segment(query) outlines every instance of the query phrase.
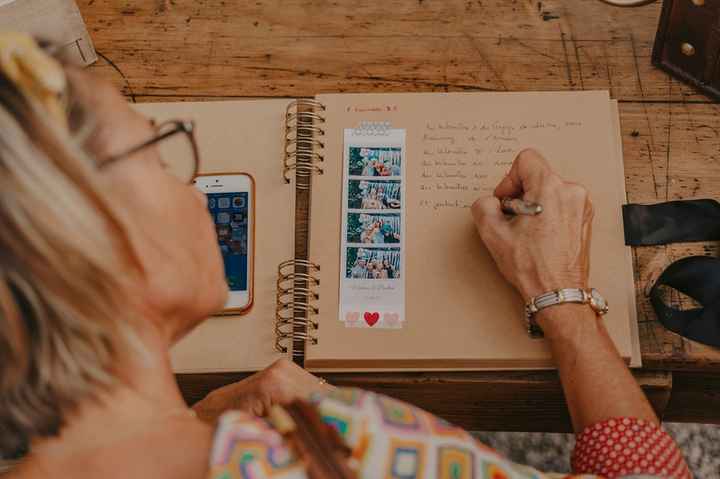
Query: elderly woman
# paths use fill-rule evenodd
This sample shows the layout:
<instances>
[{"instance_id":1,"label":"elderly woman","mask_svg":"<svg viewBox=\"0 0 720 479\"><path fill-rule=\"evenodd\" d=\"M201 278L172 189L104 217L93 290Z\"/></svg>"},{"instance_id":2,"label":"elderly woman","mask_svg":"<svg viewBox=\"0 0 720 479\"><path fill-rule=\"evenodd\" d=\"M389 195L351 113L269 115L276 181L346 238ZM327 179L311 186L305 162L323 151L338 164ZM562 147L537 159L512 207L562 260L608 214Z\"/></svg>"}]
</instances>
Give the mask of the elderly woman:
<instances>
[{"instance_id":1,"label":"elderly woman","mask_svg":"<svg viewBox=\"0 0 720 479\"><path fill-rule=\"evenodd\" d=\"M168 352L172 345L223 305L228 290L204 196L169 173L151 138L161 141L151 121L134 112L111 86L47 56L28 35L0 35L0 386L0 455L8 455L29 444L29 452L9 478L128 478L345 477L546 477L540 472L516 465L434 416L389 398L356 390L333 389L289 362L280 362L242 382L215 391L191 410L186 407L173 377ZM602 324L588 306L564 304L542 310L537 317L553 350L578 438L573 463L575 471L615 477L638 472L679 479L690 475L673 441L661 430L655 414L615 350ZM559 287L587 287L592 208L584 188L563 182L536 153L524 151L492 197L479 200L472 208L480 235L508 280L527 298ZM286 438L280 423L259 419L274 406L313 395L310 409L332 425L342 416L348 428L339 428L350 460ZM378 410L368 404L420 418L425 427L403 436L427 453L413 470L404 458L389 456L383 445L399 434L381 421ZM539 201L545 208L543 215L506 220L497 198L507 196ZM440 461L435 454L451 446L459 454ZM191 265L195 274L186 277L177 270L178 264Z\"/></svg>"}]
</instances>

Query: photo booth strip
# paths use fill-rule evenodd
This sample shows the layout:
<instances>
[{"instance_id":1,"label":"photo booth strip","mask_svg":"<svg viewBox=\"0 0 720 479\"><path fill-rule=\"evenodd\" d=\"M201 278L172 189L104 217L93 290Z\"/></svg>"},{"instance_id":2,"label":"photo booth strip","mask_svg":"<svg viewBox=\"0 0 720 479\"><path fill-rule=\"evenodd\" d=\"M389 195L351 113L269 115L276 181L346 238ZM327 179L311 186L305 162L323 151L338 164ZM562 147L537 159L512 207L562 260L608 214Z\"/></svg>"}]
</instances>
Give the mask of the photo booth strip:
<instances>
[{"instance_id":1,"label":"photo booth strip","mask_svg":"<svg viewBox=\"0 0 720 479\"><path fill-rule=\"evenodd\" d=\"M340 282L340 305L339 320L344 322L346 327L380 329L400 329L405 321L405 250L404 246L405 236L404 180L405 176L405 130L388 128L378 130L360 128L344 130L343 197Z\"/></svg>"}]
</instances>

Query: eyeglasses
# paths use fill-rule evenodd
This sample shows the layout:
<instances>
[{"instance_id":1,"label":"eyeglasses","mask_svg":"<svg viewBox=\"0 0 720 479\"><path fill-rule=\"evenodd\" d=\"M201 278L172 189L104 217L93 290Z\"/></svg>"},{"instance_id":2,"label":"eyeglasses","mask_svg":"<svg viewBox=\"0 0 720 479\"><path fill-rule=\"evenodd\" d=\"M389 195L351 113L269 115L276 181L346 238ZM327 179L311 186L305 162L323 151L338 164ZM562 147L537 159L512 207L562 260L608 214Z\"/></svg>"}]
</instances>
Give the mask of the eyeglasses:
<instances>
[{"instance_id":1,"label":"eyeglasses","mask_svg":"<svg viewBox=\"0 0 720 479\"><path fill-rule=\"evenodd\" d=\"M199 171L199 153L194 132L195 126L193 121L171 120L156 125L152 122L157 131L156 135L144 142L131 148L120 154L111 156L102 162L101 167L105 167L111 164L129 157L151 146L158 145L161 162L166 169L184 183L190 184Z\"/></svg>"}]
</instances>

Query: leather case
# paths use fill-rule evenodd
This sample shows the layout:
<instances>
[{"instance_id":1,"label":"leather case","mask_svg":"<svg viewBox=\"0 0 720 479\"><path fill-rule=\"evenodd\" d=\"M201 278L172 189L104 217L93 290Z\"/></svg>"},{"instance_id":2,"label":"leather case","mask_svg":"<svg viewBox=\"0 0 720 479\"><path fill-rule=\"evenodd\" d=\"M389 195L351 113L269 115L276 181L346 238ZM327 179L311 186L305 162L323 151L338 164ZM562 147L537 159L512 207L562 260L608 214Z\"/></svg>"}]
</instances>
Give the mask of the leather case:
<instances>
[{"instance_id":1,"label":"leather case","mask_svg":"<svg viewBox=\"0 0 720 479\"><path fill-rule=\"evenodd\" d=\"M720 100L720 0L664 0L658 30L655 41L652 57L653 64L681 80L692 85L712 98Z\"/></svg>"}]
</instances>

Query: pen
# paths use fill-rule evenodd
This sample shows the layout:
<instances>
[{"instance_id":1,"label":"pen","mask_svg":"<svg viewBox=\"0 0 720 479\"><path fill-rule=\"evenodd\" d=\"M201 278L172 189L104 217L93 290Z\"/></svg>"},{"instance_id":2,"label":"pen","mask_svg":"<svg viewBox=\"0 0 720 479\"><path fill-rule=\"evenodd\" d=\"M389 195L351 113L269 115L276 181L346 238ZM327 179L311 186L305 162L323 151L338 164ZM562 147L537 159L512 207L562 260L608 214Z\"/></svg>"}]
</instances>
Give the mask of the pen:
<instances>
[{"instance_id":1,"label":"pen","mask_svg":"<svg viewBox=\"0 0 720 479\"><path fill-rule=\"evenodd\" d=\"M509 215L527 215L534 216L540 214L543 209L541 205L537 203L527 202L521 199L505 197L501 201L501 209L504 214Z\"/></svg>"}]
</instances>

